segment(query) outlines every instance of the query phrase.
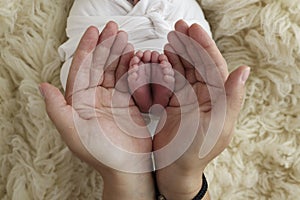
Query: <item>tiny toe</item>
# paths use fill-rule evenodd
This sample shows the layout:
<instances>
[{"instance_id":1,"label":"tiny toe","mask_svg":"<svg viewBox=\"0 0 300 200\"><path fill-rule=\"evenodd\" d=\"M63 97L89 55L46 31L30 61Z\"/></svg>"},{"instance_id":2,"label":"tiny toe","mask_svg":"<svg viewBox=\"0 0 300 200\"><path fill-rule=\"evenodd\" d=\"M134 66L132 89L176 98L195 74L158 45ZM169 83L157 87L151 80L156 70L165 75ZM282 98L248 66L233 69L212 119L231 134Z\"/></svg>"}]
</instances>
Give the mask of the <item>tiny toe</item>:
<instances>
[{"instance_id":1,"label":"tiny toe","mask_svg":"<svg viewBox=\"0 0 300 200\"><path fill-rule=\"evenodd\" d=\"M172 65L167 61L162 61L160 64L162 68L172 68Z\"/></svg>"},{"instance_id":2,"label":"tiny toe","mask_svg":"<svg viewBox=\"0 0 300 200\"><path fill-rule=\"evenodd\" d=\"M150 50L146 50L143 54L143 59L142 57L143 62L148 63L151 61L151 51Z\"/></svg>"},{"instance_id":3,"label":"tiny toe","mask_svg":"<svg viewBox=\"0 0 300 200\"><path fill-rule=\"evenodd\" d=\"M142 59L144 53L140 50L136 52L135 56L136 56L140 59Z\"/></svg>"},{"instance_id":4,"label":"tiny toe","mask_svg":"<svg viewBox=\"0 0 300 200\"><path fill-rule=\"evenodd\" d=\"M153 51L151 55L151 62L154 63L159 63L159 58L160 54L156 51Z\"/></svg>"},{"instance_id":5,"label":"tiny toe","mask_svg":"<svg viewBox=\"0 0 300 200\"><path fill-rule=\"evenodd\" d=\"M165 61L163 61L160 65L162 69L164 74L166 74L174 76L175 73L173 69L171 64L169 62Z\"/></svg>"},{"instance_id":6,"label":"tiny toe","mask_svg":"<svg viewBox=\"0 0 300 200\"><path fill-rule=\"evenodd\" d=\"M163 78L165 82L170 83L174 83L175 81L175 80L174 76L165 75Z\"/></svg>"},{"instance_id":7,"label":"tiny toe","mask_svg":"<svg viewBox=\"0 0 300 200\"><path fill-rule=\"evenodd\" d=\"M128 81L130 82L133 81L136 81L138 77L138 74L135 72L131 73L128 77Z\"/></svg>"},{"instance_id":8,"label":"tiny toe","mask_svg":"<svg viewBox=\"0 0 300 200\"><path fill-rule=\"evenodd\" d=\"M140 62L140 58L138 56L134 56L133 59L137 65L138 62Z\"/></svg>"},{"instance_id":9,"label":"tiny toe","mask_svg":"<svg viewBox=\"0 0 300 200\"><path fill-rule=\"evenodd\" d=\"M135 65L139 63L140 61L140 59L136 56L134 56L130 61L129 66L130 64L130 67Z\"/></svg>"},{"instance_id":10,"label":"tiny toe","mask_svg":"<svg viewBox=\"0 0 300 200\"><path fill-rule=\"evenodd\" d=\"M175 74L173 69L171 68L163 68L163 72L165 75L174 76L174 74Z\"/></svg>"},{"instance_id":11,"label":"tiny toe","mask_svg":"<svg viewBox=\"0 0 300 200\"><path fill-rule=\"evenodd\" d=\"M160 62L165 62L163 61L168 62L169 62L167 56L164 54L160 54L158 59L159 59Z\"/></svg>"}]
</instances>

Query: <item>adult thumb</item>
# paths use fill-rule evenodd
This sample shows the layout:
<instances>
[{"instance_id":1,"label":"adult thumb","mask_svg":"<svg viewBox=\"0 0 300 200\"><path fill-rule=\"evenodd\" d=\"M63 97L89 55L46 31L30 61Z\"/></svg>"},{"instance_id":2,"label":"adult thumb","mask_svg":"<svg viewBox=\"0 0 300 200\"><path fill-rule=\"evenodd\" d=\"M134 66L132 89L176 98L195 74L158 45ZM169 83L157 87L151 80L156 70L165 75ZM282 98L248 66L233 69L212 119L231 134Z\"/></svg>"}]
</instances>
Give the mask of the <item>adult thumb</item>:
<instances>
[{"instance_id":1,"label":"adult thumb","mask_svg":"<svg viewBox=\"0 0 300 200\"><path fill-rule=\"evenodd\" d=\"M44 98L47 113L50 118L64 139L66 139L68 133L68 129L74 127L73 116L73 110L71 106L67 104L67 103L64 97L60 91L55 87L50 84L46 83L42 83L39 87L41 93Z\"/></svg>"},{"instance_id":2,"label":"adult thumb","mask_svg":"<svg viewBox=\"0 0 300 200\"><path fill-rule=\"evenodd\" d=\"M250 74L250 68L246 66L241 66L232 72L229 76L225 84L225 88L227 97L227 117L232 120L235 121L236 117L237 118L242 106L244 100L245 88L245 84Z\"/></svg>"}]
</instances>

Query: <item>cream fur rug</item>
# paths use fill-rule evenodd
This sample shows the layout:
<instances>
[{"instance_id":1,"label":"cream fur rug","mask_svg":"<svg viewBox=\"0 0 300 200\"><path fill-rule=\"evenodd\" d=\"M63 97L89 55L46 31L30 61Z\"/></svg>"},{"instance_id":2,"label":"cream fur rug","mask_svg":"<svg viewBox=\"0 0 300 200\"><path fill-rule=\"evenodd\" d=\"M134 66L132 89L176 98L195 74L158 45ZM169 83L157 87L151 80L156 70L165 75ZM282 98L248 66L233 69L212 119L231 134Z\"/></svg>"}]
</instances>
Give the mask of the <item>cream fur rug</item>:
<instances>
[{"instance_id":1,"label":"cream fur rug","mask_svg":"<svg viewBox=\"0 0 300 200\"><path fill-rule=\"evenodd\" d=\"M227 61L231 70L244 63L252 68L252 74L247 84L247 92L245 105L238 122L235 136L229 148L210 165L206 173L209 180L209 189L213 199L243 200L248 199L296 200L300 198L300 54L300 0L214 0L202 0L201 2L211 26L218 45ZM0 144L0 198L6 200L35 200L46 199L50 200L97 199L101 196L101 178L95 171L75 158L66 147L45 113L43 101L37 89L38 83L46 81L60 87L59 76L61 64L58 57L57 48L65 39L64 29L67 15L73 0L0 0Z\"/></svg>"}]
</instances>

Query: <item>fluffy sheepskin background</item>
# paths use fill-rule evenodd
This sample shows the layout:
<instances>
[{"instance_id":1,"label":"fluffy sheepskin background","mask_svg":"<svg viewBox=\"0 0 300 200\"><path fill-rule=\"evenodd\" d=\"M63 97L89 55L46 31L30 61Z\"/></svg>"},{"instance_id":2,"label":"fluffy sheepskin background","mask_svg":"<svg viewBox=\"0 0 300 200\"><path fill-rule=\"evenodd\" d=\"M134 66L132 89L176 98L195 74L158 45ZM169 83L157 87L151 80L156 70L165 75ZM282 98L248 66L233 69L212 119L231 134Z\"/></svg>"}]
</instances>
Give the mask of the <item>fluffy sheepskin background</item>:
<instances>
[{"instance_id":1,"label":"fluffy sheepskin background","mask_svg":"<svg viewBox=\"0 0 300 200\"><path fill-rule=\"evenodd\" d=\"M248 82L245 104L236 127L236 134L229 148L210 164L206 172L210 184L209 189L213 199L224 199L241 200L250 199L295 200L300 198L300 49L300 0L202 0L200 2L212 27L215 39L231 70L242 64L249 65L253 71ZM101 177L92 169L74 157L61 140L59 135L45 113L43 101L38 91L38 82L49 82L60 87L59 76L61 64L57 52L57 47L66 39L64 31L67 15L73 0L0 0L0 194L2 200L35 200L46 199L50 200L79 199L83 200L100 199L101 193Z\"/></svg>"}]
</instances>

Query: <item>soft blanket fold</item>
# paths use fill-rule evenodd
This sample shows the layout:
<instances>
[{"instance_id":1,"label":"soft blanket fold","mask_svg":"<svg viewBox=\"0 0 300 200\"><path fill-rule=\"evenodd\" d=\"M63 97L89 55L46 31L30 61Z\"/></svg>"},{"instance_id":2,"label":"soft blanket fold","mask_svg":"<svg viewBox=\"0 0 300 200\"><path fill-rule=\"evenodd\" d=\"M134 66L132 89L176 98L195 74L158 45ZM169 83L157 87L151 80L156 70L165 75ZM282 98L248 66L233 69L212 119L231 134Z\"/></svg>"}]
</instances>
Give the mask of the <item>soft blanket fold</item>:
<instances>
[{"instance_id":1,"label":"soft blanket fold","mask_svg":"<svg viewBox=\"0 0 300 200\"><path fill-rule=\"evenodd\" d=\"M133 7L127 0L75 0L68 19L66 31L69 39L59 49L60 56L65 63L62 70L61 77L62 85L65 87L68 72L72 57L83 33L89 26L93 25L99 28L100 32L108 21L114 21L118 24L120 29L126 31L129 37L129 42L133 44L136 50L156 50L162 53L164 45L167 43L167 33L174 29L174 25L178 19L184 19L188 24L197 23L203 26L208 33L211 34L208 23L205 19L202 11L198 4L195 0L142 0Z\"/></svg>"}]
</instances>

